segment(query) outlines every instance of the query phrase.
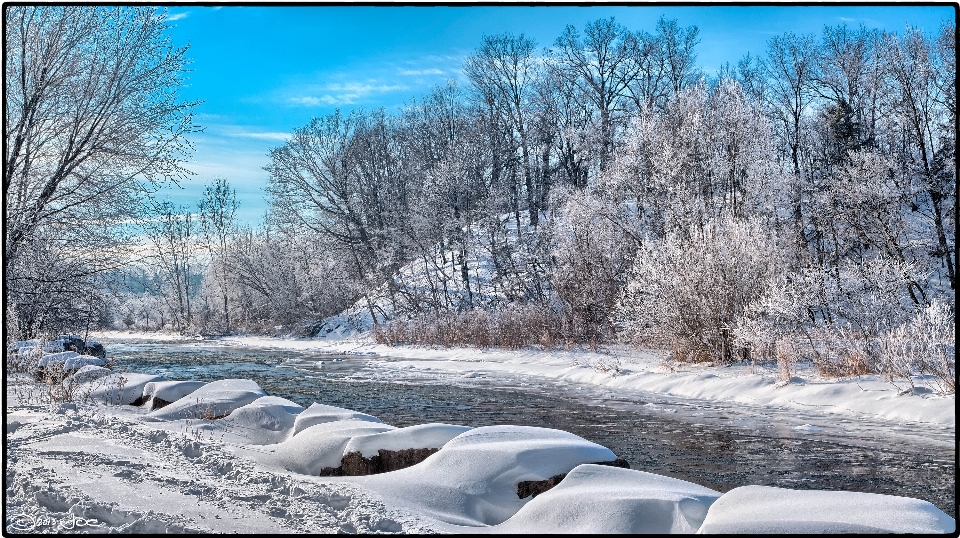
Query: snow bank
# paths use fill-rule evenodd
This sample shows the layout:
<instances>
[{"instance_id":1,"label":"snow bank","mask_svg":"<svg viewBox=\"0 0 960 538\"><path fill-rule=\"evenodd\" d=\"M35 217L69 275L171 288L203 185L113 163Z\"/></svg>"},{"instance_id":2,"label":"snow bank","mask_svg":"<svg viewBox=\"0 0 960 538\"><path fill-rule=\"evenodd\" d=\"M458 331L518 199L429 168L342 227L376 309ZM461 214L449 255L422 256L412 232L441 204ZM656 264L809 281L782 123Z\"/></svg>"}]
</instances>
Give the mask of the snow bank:
<instances>
[{"instance_id":1,"label":"snow bank","mask_svg":"<svg viewBox=\"0 0 960 538\"><path fill-rule=\"evenodd\" d=\"M476 527L503 523L531 499L520 499L517 493L518 482L544 480L569 471L581 464L616 460L616 456L607 448L565 431L523 426L487 426L466 431L448 442L437 452L419 464L394 472L357 478L358 482L396 500L404 506L451 524Z\"/></svg>"},{"instance_id":2,"label":"snow bank","mask_svg":"<svg viewBox=\"0 0 960 538\"><path fill-rule=\"evenodd\" d=\"M212 382L166 381L157 375L120 374L88 364L75 373L76 379L90 379L92 402L118 404L153 398L174 402L152 412L124 406L84 410L90 403L68 403L48 412L20 404L7 419L8 448L15 453L11 502L23 515L38 505L43 514L63 514L67 508L111 524L107 530L181 531L197 529L271 532L320 529L349 532L443 531L479 533L641 533L888 532L955 533L955 520L924 500L885 495L748 486L724 494L687 482L645 472L591 464L616 460L613 451L565 431L521 426L469 427L428 423L399 429L358 411L315 403L306 409L290 400L267 395L253 380L231 379ZM387 362L382 366L407 373L429 366L440 372L533 375L593 383L626 390L648 387L710 399L799 408L812 405L825 412L843 412L851 383L798 381L789 387L771 388L767 375L732 375L733 368L665 373L645 367L642 361L624 364L624 375L612 376L569 360L570 355L521 352L436 351L401 348L411 359ZM440 449L413 466L381 474L347 477L331 476L349 453L373 459L380 450ZM874 401L878 415L889 417L896 404L917 410L917 400L942 407L946 398L896 397L861 379L860 411ZM521 496L521 482L545 482L556 486L534 496ZM50 479L69 474L65 498L54 497ZM402 526L387 508L411 514L415 524ZM796 431L814 433L820 428L797 421ZM951 424L953 414L942 410L933 420ZM96 481L87 477L84 466L96 467ZM223 507L242 506L242 514L231 513ZM313 516L314 527L298 526ZM135 527L137 521L150 521L153 526ZM162 505L162 515L145 511ZM79 357L68 351L63 361ZM13 392L15 401L27 392ZM82 507L98 507L95 514Z\"/></svg>"},{"instance_id":3,"label":"snow bank","mask_svg":"<svg viewBox=\"0 0 960 538\"><path fill-rule=\"evenodd\" d=\"M707 514L709 506L720 497L720 493L686 481L635 470L589 464L576 467L555 487L533 499L508 520L489 530L494 533L529 534L536 533L671 534L696 532Z\"/></svg>"},{"instance_id":4,"label":"snow bank","mask_svg":"<svg viewBox=\"0 0 960 538\"><path fill-rule=\"evenodd\" d=\"M925 533L944 534L956 532L956 521L928 502L917 499L896 496L842 491L794 490L765 486L747 486L733 489L719 498L710 508L699 531L704 534L761 533Z\"/></svg>"},{"instance_id":5,"label":"snow bank","mask_svg":"<svg viewBox=\"0 0 960 538\"><path fill-rule=\"evenodd\" d=\"M190 393L189 397L182 398L165 407L149 412L145 418L149 420L167 420L209 418L221 418L228 415L235 410L267 394L254 381L242 379L226 379L210 382Z\"/></svg>"}]
</instances>

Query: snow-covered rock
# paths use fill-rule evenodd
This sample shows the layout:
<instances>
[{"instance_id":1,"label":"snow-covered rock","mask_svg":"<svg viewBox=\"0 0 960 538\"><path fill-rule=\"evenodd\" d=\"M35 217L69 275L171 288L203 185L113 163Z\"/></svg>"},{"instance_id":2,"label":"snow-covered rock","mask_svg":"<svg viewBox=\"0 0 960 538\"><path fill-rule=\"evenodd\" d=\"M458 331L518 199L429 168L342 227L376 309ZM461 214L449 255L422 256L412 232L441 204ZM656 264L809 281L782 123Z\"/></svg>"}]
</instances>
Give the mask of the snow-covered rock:
<instances>
[{"instance_id":1,"label":"snow-covered rock","mask_svg":"<svg viewBox=\"0 0 960 538\"><path fill-rule=\"evenodd\" d=\"M710 506L722 494L699 485L668 477L635 470L589 464L576 467L555 487L533 499L508 520L489 530L495 533L527 534L538 533L666 534L693 533L699 528Z\"/></svg>"},{"instance_id":2,"label":"snow-covered rock","mask_svg":"<svg viewBox=\"0 0 960 538\"><path fill-rule=\"evenodd\" d=\"M33 339L35 340L19 341L11 343L8 347L8 352L13 353L18 353L22 350L27 349L33 349L39 347L41 343L39 340Z\"/></svg>"},{"instance_id":3,"label":"snow-covered rock","mask_svg":"<svg viewBox=\"0 0 960 538\"><path fill-rule=\"evenodd\" d=\"M49 353L42 356L37 362L37 368L44 368L56 364L62 364L69 359L74 359L80 356L80 354L74 351L60 351L62 352Z\"/></svg>"},{"instance_id":4,"label":"snow-covered rock","mask_svg":"<svg viewBox=\"0 0 960 538\"><path fill-rule=\"evenodd\" d=\"M43 351L46 353L59 353L65 351L70 351L83 352L85 346L83 338L76 335L59 335L57 338L43 345Z\"/></svg>"},{"instance_id":5,"label":"snow-covered rock","mask_svg":"<svg viewBox=\"0 0 960 538\"><path fill-rule=\"evenodd\" d=\"M419 464L393 472L356 478L359 482L397 500L408 507L445 522L457 525L478 526L499 524L514 515L530 498L521 499L517 493L518 482L544 480L559 474L567 473L579 464L613 461L617 458L609 449L568 432L552 429L521 426L487 426L466 431L448 442L437 452Z\"/></svg>"},{"instance_id":6,"label":"snow-covered rock","mask_svg":"<svg viewBox=\"0 0 960 538\"><path fill-rule=\"evenodd\" d=\"M764 486L746 486L734 489L721 496L710 508L699 532L716 534L745 533L921 533L947 534L956 532L956 521L927 501L905 497L845 491L795 490Z\"/></svg>"},{"instance_id":7,"label":"snow-covered rock","mask_svg":"<svg viewBox=\"0 0 960 538\"><path fill-rule=\"evenodd\" d=\"M158 399L168 403L174 402L190 394L205 385L206 383L198 381L161 381L146 384L143 391L142 398L144 402L152 398Z\"/></svg>"},{"instance_id":8,"label":"snow-covered rock","mask_svg":"<svg viewBox=\"0 0 960 538\"><path fill-rule=\"evenodd\" d=\"M350 419L323 423L310 426L289 439L277 445L276 450L266 462L290 471L309 475L320 476L323 469L340 467L346 445L355 437L379 433L395 429L394 427L382 423L359 419Z\"/></svg>"},{"instance_id":9,"label":"snow-covered rock","mask_svg":"<svg viewBox=\"0 0 960 538\"><path fill-rule=\"evenodd\" d=\"M314 425L337 421L350 420L359 420L380 423L380 419L374 416L343 408L316 403L312 403L307 409L297 415L292 434L295 435L307 428Z\"/></svg>"},{"instance_id":10,"label":"snow-covered rock","mask_svg":"<svg viewBox=\"0 0 960 538\"><path fill-rule=\"evenodd\" d=\"M208 383L192 392L186 397L181 398L171 404L159 409L149 412L144 418L148 420L176 420L180 419L221 418L226 416L235 410L261 397L267 395L255 381L243 379L226 379Z\"/></svg>"},{"instance_id":11,"label":"snow-covered rock","mask_svg":"<svg viewBox=\"0 0 960 538\"><path fill-rule=\"evenodd\" d=\"M113 374L112 370L99 366L90 364L79 368L73 375L74 380L78 382L87 382L101 378Z\"/></svg>"},{"instance_id":12,"label":"snow-covered rock","mask_svg":"<svg viewBox=\"0 0 960 538\"><path fill-rule=\"evenodd\" d=\"M95 402L113 405L128 405L140 398L147 383L159 381L164 381L163 377L155 375L124 372L126 373L116 373L87 382L93 387L90 393L91 399Z\"/></svg>"},{"instance_id":13,"label":"snow-covered rock","mask_svg":"<svg viewBox=\"0 0 960 538\"><path fill-rule=\"evenodd\" d=\"M273 396L263 396L233 411L230 415L223 419L223 428L235 434L239 433L246 443L257 445L273 444L285 439L294 426L296 416L304 410L302 406L284 398Z\"/></svg>"},{"instance_id":14,"label":"snow-covered rock","mask_svg":"<svg viewBox=\"0 0 960 538\"><path fill-rule=\"evenodd\" d=\"M93 366L103 366L106 364L106 360L91 356L81 355L82 356L69 358L63 362L63 367L65 371L70 371L77 370L83 367L92 365Z\"/></svg>"},{"instance_id":15,"label":"snow-covered rock","mask_svg":"<svg viewBox=\"0 0 960 538\"><path fill-rule=\"evenodd\" d=\"M355 437L348 442L344 449L344 455L354 452L359 452L362 456L367 458L378 455L380 450L386 450L395 451L420 448L441 448L450 440L471 429L470 427L446 424L430 423L391 430L385 432Z\"/></svg>"}]
</instances>

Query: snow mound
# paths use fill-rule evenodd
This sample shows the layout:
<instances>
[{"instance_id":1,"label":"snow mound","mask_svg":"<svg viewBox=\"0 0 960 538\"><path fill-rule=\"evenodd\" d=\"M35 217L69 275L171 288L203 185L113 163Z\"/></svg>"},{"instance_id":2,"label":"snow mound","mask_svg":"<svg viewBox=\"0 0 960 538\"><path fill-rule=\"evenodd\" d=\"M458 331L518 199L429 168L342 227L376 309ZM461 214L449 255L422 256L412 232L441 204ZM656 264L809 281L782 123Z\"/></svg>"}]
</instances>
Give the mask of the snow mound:
<instances>
[{"instance_id":1,"label":"snow mound","mask_svg":"<svg viewBox=\"0 0 960 538\"><path fill-rule=\"evenodd\" d=\"M577 466L555 487L539 495L524 506L511 518L490 530L496 533L595 533L660 534L693 533L700 527L712 503L722 495L718 492L686 481L635 470L590 464Z\"/></svg>"},{"instance_id":2,"label":"snow mound","mask_svg":"<svg viewBox=\"0 0 960 538\"><path fill-rule=\"evenodd\" d=\"M207 384L199 381L162 381L149 383L145 385L142 396L144 400L151 398L155 398L172 403L192 393Z\"/></svg>"},{"instance_id":3,"label":"snow mound","mask_svg":"<svg viewBox=\"0 0 960 538\"><path fill-rule=\"evenodd\" d=\"M56 364L60 364L65 371L77 370L87 365L101 366L105 365L107 360L91 356L82 355L74 351L66 351L44 355L37 362L37 368L42 368Z\"/></svg>"},{"instance_id":4,"label":"snow mound","mask_svg":"<svg viewBox=\"0 0 960 538\"><path fill-rule=\"evenodd\" d=\"M87 365L78 369L73 375L74 380L78 382L86 382L98 379L112 374L112 370L96 365Z\"/></svg>"},{"instance_id":5,"label":"snow mound","mask_svg":"<svg viewBox=\"0 0 960 538\"><path fill-rule=\"evenodd\" d=\"M378 455L379 450L388 450L395 451L419 448L441 448L450 440L471 429L470 427L445 424L431 423L412 426L354 438L350 440L344 448L343 455L353 452L358 452L364 457L368 458Z\"/></svg>"},{"instance_id":6,"label":"snow mound","mask_svg":"<svg viewBox=\"0 0 960 538\"><path fill-rule=\"evenodd\" d=\"M38 360L37 365L38 368L43 368L51 365L60 363L61 364L70 359L74 359L80 357L80 354L74 351L64 351L62 352L48 353L44 355Z\"/></svg>"},{"instance_id":7,"label":"snow mound","mask_svg":"<svg viewBox=\"0 0 960 538\"><path fill-rule=\"evenodd\" d=\"M233 433L240 432L240 436L244 442L256 445L274 444L284 439L294 426L296 416L305 409L302 406L284 398L275 396L263 396L250 403L238 408L223 420L223 426Z\"/></svg>"},{"instance_id":8,"label":"snow mound","mask_svg":"<svg viewBox=\"0 0 960 538\"><path fill-rule=\"evenodd\" d=\"M81 356L77 357L69 358L63 362L63 369L66 371L71 371L79 369L86 366L104 366L107 362L106 360L90 356Z\"/></svg>"},{"instance_id":9,"label":"snow mound","mask_svg":"<svg viewBox=\"0 0 960 538\"><path fill-rule=\"evenodd\" d=\"M437 452L419 464L389 473L358 478L359 483L367 485L409 507L443 522L474 527L499 524L514 515L530 498L520 499L517 493L518 482L544 480L572 470L576 465L616 460L616 456L607 448L565 431L544 428L520 426L487 426L466 431L448 442Z\"/></svg>"},{"instance_id":10,"label":"snow mound","mask_svg":"<svg viewBox=\"0 0 960 538\"><path fill-rule=\"evenodd\" d=\"M144 418L148 420L168 420L206 418L212 419L225 417L235 410L261 397L267 395L255 381L243 379L226 379L211 382L190 393L189 397L184 397L169 405L150 412Z\"/></svg>"},{"instance_id":11,"label":"snow mound","mask_svg":"<svg viewBox=\"0 0 960 538\"><path fill-rule=\"evenodd\" d=\"M34 339L33 340L21 341L17 341L12 343L8 345L8 352L15 353L19 352L24 349L30 349L38 347L41 344L40 340Z\"/></svg>"},{"instance_id":12,"label":"snow mound","mask_svg":"<svg viewBox=\"0 0 960 538\"><path fill-rule=\"evenodd\" d=\"M341 466L345 446L355 437L379 433L395 429L394 427L378 422L356 419L349 419L313 425L287 440L277 445L275 452L266 457L263 461L290 471L309 475L320 476L323 468L337 468Z\"/></svg>"},{"instance_id":13,"label":"snow mound","mask_svg":"<svg viewBox=\"0 0 960 538\"><path fill-rule=\"evenodd\" d=\"M305 429L315 425L330 422L348 420L359 420L380 423L380 419L370 415L347 409L323 404L313 403L296 417L292 435L296 435Z\"/></svg>"},{"instance_id":14,"label":"snow mound","mask_svg":"<svg viewBox=\"0 0 960 538\"><path fill-rule=\"evenodd\" d=\"M923 533L949 534L956 531L956 521L927 501L907 497L843 491L794 490L765 486L747 486L734 489L720 497L710 508L699 532L706 533Z\"/></svg>"},{"instance_id":15,"label":"snow mound","mask_svg":"<svg viewBox=\"0 0 960 538\"><path fill-rule=\"evenodd\" d=\"M92 401L116 405L129 405L142 396L143 390L147 383L165 380L159 375L129 373L116 373L101 377L89 383L94 386L90 394Z\"/></svg>"}]
</instances>

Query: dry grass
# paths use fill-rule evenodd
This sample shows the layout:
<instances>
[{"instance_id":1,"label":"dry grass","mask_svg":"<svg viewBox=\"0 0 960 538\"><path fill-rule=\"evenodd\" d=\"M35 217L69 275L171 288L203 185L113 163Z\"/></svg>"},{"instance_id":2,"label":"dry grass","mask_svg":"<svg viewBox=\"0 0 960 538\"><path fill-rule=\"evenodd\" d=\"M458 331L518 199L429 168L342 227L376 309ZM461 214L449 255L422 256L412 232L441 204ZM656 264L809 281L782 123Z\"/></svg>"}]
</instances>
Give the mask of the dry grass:
<instances>
[{"instance_id":1,"label":"dry grass","mask_svg":"<svg viewBox=\"0 0 960 538\"><path fill-rule=\"evenodd\" d=\"M839 355L814 357L813 363L820 375L827 378L846 378L874 374L876 370L871 361L860 349L844 349Z\"/></svg>"},{"instance_id":2,"label":"dry grass","mask_svg":"<svg viewBox=\"0 0 960 538\"><path fill-rule=\"evenodd\" d=\"M603 336L586 324L549 308L533 305L507 307L497 311L475 310L457 313L451 312L419 316L404 320L394 320L375 329L373 335L378 343L389 345L409 344L438 345L449 347L464 347L520 349L530 346L538 346L544 349L567 348L584 345L595 351L603 340Z\"/></svg>"}]
</instances>

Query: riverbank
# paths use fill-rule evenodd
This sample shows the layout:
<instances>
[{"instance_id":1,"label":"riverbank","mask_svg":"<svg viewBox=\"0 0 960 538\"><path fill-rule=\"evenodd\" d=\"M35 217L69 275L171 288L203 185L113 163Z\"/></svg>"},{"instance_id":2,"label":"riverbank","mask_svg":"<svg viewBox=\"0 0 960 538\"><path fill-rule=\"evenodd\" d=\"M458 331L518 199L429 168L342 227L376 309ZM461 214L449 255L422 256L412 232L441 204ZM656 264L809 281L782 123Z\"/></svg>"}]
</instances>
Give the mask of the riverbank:
<instances>
[{"instance_id":1,"label":"riverbank","mask_svg":"<svg viewBox=\"0 0 960 538\"><path fill-rule=\"evenodd\" d=\"M594 385L614 391L647 393L760 408L791 410L826 417L860 418L891 423L914 429L919 436L928 430L949 434L955 432L955 394L937 394L933 380L916 377L911 391L905 383L892 384L873 374L842 379L821 377L810 363L795 365L790 385L778 385L776 364L754 365L742 364L724 367L701 364L665 363L652 353L625 346L613 346L596 353L586 350L503 350L380 345L366 335L332 339L301 339L248 336L230 336L215 339L222 345L323 352L337 354L378 355L399 359L381 363L383 368L401 371L407 376L418 371L468 376L521 376ZM163 338L162 334L106 332L98 334L105 338Z\"/></svg>"}]
</instances>

